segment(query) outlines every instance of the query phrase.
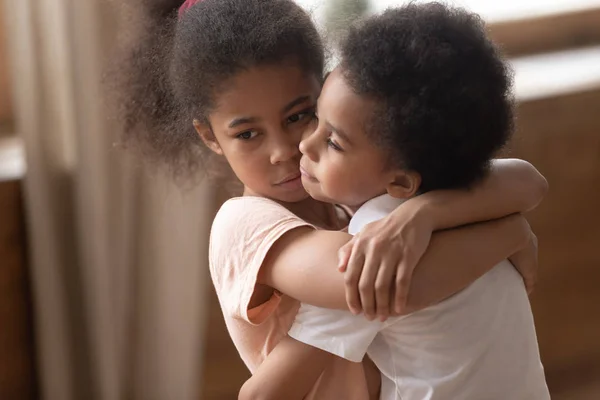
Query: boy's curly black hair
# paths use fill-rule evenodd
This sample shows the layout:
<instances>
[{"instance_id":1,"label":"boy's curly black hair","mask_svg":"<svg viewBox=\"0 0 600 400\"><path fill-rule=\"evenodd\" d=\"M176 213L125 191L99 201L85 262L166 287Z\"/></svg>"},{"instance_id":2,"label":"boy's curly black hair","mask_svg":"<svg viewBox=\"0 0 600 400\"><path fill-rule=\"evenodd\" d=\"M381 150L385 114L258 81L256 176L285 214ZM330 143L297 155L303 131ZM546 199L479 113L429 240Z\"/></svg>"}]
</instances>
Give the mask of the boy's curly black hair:
<instances>
[{"instance_id":1,"label":"boy's curly black hair","mask_svg":"<svg viewBox=\"0 0 600 400\"><path fill-rule=\"evenodd\" d=\"M513 106L511 90L512 75L495 46L487 37L484 23L477 14L439 3L412 3L399 8L389 9L380 15L368 18L359 25L351 28L341 47L341 67L344 78L357 94L372 97L380 105L368 129L398 166L421 173L422 181L420 192L441 189L470 187L486 174L491 159L505 144L513 131Z\"/></svg>"},{"instance_id":2,"label":"boy's curly black hair","mask_svg":"<svg viewBox=\"0 0 600 400\"><path fill-rule=\"evenodd\" d=\"M106 77L112 94L110 101L115 107L122 125L124 144L135 144L151 160L161 161L179 177L190 176L203 165L203 159L207 151L199 139L192 125L193 119L205 120L214 104L216 95L236 73L255 66L290 61L295 62L309 74L313 74L321 81L324 67L324 48L317 30L309 15L292 0L203 0L178 15L178 10L185 0L129 0L123 4L129 7L130 20L126 22L130 40L123 41L121 49Z\"/></svg>"}]
</instances>

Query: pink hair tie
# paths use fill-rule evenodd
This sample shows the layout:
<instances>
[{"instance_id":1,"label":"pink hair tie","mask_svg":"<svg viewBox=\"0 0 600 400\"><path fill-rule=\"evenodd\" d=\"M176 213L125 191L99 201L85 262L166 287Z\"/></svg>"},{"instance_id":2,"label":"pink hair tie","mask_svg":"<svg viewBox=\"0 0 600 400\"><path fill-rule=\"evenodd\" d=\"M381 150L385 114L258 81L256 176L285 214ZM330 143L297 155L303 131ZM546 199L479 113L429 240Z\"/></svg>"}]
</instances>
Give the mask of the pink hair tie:
<instances>
[{"instance_id":1,"label":"pink hair tie","mask_svg":"<svg viewBox=\"0 0 600 400\"><path fill-rule=\"evenodd\" d=\"M179 18L181 18L184 12L196 4L204 0L186 0L181 6L178 11Z\"/></svg>"}]
</instances>

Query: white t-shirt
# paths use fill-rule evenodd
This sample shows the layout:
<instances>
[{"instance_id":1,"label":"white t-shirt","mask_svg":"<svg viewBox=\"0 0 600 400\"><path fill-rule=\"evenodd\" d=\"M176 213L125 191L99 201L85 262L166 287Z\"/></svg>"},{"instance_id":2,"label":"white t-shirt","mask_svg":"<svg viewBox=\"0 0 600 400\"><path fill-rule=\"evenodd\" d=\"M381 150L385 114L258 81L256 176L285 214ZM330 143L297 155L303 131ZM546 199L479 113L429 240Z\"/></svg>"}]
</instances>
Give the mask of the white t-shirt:
<instances>
[{"instance_id":1,"label":"white t-shirt","mask_svg":"<svg viewBox=\"0 0 600 400\"><path fill-rule=\"evenodd\" d=\"M391 318L384 322L370 322L361 315L355 316L349 312L325 309L303 304L289 333L295 339L355 362L360 362L367 353L379 368L383 376L381 399L410 400L440 399L445 400L542 400L550 399L540 358L532 313L522 278L506 259L461 292L438 304L406 316ZM357 212L350 222L349 233L356 234L365 225L383 217L395 209L401 202L387 194L368 201Z\"/></svg>"}]
</instances>

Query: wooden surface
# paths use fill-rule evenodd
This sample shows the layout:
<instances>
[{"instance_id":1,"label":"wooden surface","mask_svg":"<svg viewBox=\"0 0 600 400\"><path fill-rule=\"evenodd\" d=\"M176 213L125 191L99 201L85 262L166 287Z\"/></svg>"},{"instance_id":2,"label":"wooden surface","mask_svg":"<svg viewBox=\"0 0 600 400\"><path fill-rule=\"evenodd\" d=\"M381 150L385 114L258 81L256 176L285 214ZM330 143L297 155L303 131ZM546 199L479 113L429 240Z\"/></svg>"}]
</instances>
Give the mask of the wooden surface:
<instances>
[{"instance_id":1,"label":"wooden surface","mask_svg":"<svg viewBox=\"0 0 600 400\"><path fill-rule=\"evenodd\" d=\"M24 400L36 398L36 379L34 361L34 349L31 307L31 295L25 255L25 235L24 228L25 224L21 200L21 181L0 181L0 399L13 399Z\"/></svg>"},{"instance_id":2,"label":"wooden surface","mask_svg":"<svg viewBox=\"0 0 600 400\"><path fill-rule=\"evenodd\" d=\"M227 332L219 304L214 289L211 288L208 333L206 336L203 370L202 389L202 400L237 400L239 389L242 385L250 376L249 372L239 356Z\"/></svg>"},{"instance_id":3,"label":"wooden surface","mask_svg":"<svg viewBox=\"0 0 600 400\"><path fill-rule=\"evenodd\" d=\"M549 386L557 393L585 387L600 379L600 243L600 119L596 114L600 108L600 89L593 91L523 104L519 108L518 133L513 141L513 155L530 161L545 175L550 185L550 192L540 207L528 217L540 241L540 281L532 302L541 352L547 375Z\"/></svg>"},{"instance_id":4,"label":"wooden surface","mask_svg":"<svg viewBox=\"0 0 600 400\"><path fill-rule=\"evenodd\" d=\"M600 44L600 7L581 11L513 21L502 22L490 24L489 28L492 39L501 46L506 55L511 57L527 55L538 53L557 51L580 47Z\"/></svg>"}]
</instances>

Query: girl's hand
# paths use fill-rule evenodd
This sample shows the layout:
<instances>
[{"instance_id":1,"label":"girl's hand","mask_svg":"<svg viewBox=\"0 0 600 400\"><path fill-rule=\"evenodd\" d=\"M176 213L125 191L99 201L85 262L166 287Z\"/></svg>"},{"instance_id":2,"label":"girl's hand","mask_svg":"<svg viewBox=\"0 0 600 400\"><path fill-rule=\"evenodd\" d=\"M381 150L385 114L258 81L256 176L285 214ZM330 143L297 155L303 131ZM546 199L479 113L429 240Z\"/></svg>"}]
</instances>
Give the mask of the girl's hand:
<instances>
[{"instance_id":1,"label":"girl's hand","mask_svg":"<svg viewBox=\"0 0 600 400\"><path fill-rule=\"evenodd\" d=\"M537 282L538 264L538 241L536 235L531 232L530 240L524 248L508 258L523 278L527 292L530 295L533 291Z\"/></svg>"},{"instance_id":2,"label":"girl's hand","mask_svg":"<svg viewBox=\"0 0 600 400\"><path fill-rule=\"evenodd\" d=\"M367 225L350 241L340 249L339 256L340 261L339 270L345 272L346 298L350 310L356 314L363 312L368 319L373 319L377 316L383 321L391 314L401 313L406 305L413 271L429 244L433 230L433 224L419 206L419 202L406 202L385 218Z\"/></svg>"}]
</instances>

